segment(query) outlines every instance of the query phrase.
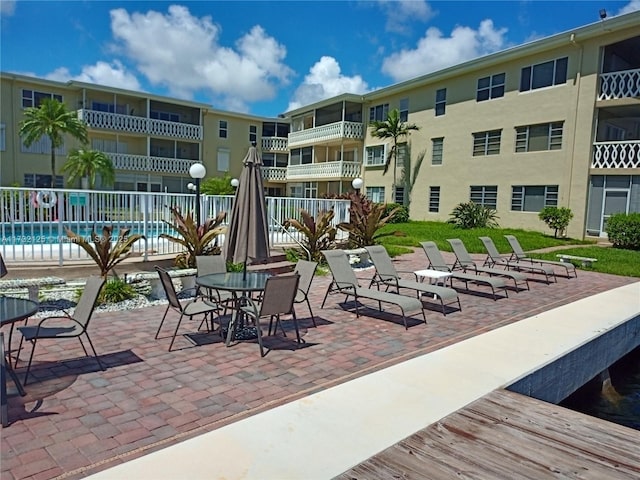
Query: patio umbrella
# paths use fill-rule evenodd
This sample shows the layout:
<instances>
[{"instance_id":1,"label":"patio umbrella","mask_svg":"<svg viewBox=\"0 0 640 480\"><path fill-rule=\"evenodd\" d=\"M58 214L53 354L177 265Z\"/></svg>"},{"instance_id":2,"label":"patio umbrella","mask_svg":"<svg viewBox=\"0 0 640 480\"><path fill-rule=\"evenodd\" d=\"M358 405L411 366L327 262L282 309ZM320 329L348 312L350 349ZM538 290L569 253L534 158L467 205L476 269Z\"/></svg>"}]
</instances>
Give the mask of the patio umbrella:
<instances>
[{"instance_id":1,"label":"patio umbrella","mask_svg":"<svg viewBox=\"0 0 640 480\"><path fill-rule=\"evenodd\" d=\"M270 253L268 223L261 169L262 162L255 146L251 146L243 162L244 166L240 176L230 221L225 238L226 259L231 262L244 264L243 272L246 279L246 266L248 260L263 260L268 258Z\"/></svg>"}]
</instances>

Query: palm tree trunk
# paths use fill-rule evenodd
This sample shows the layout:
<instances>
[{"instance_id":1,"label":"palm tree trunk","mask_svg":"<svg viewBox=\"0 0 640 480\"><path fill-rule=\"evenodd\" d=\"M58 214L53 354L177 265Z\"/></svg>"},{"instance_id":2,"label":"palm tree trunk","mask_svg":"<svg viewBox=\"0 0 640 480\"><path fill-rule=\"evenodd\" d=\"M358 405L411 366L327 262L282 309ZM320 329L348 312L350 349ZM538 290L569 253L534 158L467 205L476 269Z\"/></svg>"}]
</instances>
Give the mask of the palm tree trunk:
<instances>
[{"instance_id":1,"label":"palm tree trunk","mask_svg":"<svg viewBox=\"0 0 640 480\"><path fill-rule=\"evenodd\" d=\"M51 188L55 188L55 175L56 177L55 169L56 165L55 152L55 148L53 144L53 139L51 142L51 171L52 175L51 182Z\"/></svg>"}]
</instances>

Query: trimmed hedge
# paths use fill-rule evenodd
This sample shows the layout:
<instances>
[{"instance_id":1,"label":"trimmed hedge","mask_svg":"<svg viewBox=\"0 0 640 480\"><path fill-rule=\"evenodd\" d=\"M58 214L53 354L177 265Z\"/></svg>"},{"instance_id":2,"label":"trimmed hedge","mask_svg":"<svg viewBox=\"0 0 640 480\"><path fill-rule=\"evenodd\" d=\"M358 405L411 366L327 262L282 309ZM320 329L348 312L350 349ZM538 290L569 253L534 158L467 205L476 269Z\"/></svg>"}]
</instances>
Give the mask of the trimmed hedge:
<instances>
[{"instance_id":1,"label":"trimmed hedge","mask_svg":"<svg viewBox=\"0 0 640 480\"><path fill-rule=\"evenodd\" d=\"M629 214L619 213L611 216L607 219L606 230L608 236L614 247L619 248L636 250L640 250L640 213L631 213Z\"/></svg>"},{"instance_id":2,"label":"trimmed hedge","mask_svg":"<svg viewBox=\"0 0 640 480\"><path fill-rule=\"evenodd\" d=\"M409 212L408 207L397 203L385 203L385 209L383 217L386 217L393 209L398 208L398 210L393 218L389 223L407 223L409 220Z\"/></svg>"}]
</instances>

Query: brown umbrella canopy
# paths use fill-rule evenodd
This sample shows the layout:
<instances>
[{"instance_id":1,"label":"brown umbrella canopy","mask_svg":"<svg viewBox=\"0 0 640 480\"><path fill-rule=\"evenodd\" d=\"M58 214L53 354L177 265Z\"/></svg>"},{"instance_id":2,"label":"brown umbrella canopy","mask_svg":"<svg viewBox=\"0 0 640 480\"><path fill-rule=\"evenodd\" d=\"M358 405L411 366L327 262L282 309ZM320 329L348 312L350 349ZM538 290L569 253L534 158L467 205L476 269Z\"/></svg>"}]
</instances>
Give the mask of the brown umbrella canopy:
<instances>
[{"instance_id":1,"label":"brown umbrella canopy","mask_svg":"<svg viewBox=\"0 0 640 480\"><path fill-rule=\"evenodd\" d=\"M244 263L246 268L247 260L262 260L270 257L268 220L261 170L262 163L256 147L251 146L244 160L244 167L241 173L228 229L225 240L226 260L235 263Z\"/></svg>"}]
</instances>

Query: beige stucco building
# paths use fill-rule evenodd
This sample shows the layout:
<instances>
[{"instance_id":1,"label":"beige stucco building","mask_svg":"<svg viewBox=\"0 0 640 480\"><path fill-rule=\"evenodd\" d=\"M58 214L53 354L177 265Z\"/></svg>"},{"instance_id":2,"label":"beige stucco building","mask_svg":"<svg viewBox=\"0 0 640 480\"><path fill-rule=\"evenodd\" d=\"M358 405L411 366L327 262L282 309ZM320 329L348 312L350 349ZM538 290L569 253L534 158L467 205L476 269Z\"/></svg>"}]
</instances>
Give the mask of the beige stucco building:
<instances>
[{"instance_id":1,"label":"beige stucco building","mask_svg":"<svg viewBox=\"0 0 640 480\"><path fill-rule=\"evenodd\" d=\"M16 132L24 107L35 104L41 96L57 95L88 124L92 147L109 153L117 169L116 189L185 192L190 164L203 161L209 175L238 175L249 142L257 142L265 163L263 172L268 194L309 197L350 191L353 178L363 178L365 192L376 201L407 203L412 220L446 220L456 204L472 200L497 209L500 225L547 231L537 214L545 206L567 206L575 213L567 235L574 237L603 235L606 219L612 212L640 212L640 12L633 12L545 38L362 95L345 94L271 118L215 110L208 105L76 82L61 83L1 73L0 185L18 184L33 187L43 186L49 172L46 140L26 150ZM420 127L402 145L396 168L384 173L384 162L391 144L372 137L368 128L370 120L384 120L391 109L398 109L403 120ZM62 164L71 143L60 150L58 165Z\"/></svg>"}]
</instances>

